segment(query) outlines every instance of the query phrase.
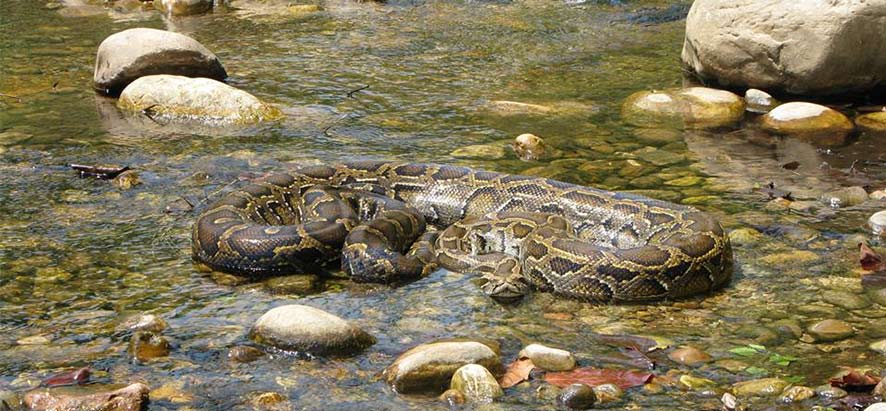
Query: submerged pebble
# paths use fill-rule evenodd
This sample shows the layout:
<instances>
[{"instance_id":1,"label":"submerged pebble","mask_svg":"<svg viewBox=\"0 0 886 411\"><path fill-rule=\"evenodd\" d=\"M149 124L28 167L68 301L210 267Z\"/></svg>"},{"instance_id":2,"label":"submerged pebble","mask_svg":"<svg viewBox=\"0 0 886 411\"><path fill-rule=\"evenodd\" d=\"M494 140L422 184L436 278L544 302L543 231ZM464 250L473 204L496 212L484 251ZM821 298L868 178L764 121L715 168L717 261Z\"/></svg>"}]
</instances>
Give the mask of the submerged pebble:
<instances>
[{"instance_id":1,"label":"submerged pebble","mask_svg":"<svg viewBox=\"0 0 886 411\"><path fill-rule=\"evenodd\" d=\"M780 393L791 384L787 381L777 378L764 378L739 382L732 386L734 394L740 397L745 396L772 396Z\"/></svg>"},{"instance_id":2,"label":"submerged pebble","mask_svg":"<svg viewBox=\"0 0 886 411\"><path fill-rule=\"evenodd\" d=\"M129 351L131 356L137 361L144 362L156 358L164 357L170 354L170 345L166 338L155 333L146 331L137 331L131 337L129 345Z\"/></svg>"},{"instance_id":3,"label":"submerged pebble","mask_svg":"<svg viewBox=\"0 0 886 411\"><path fill-rule=\"evenodd\" d=\"M596 402L596 395L593 389L589 386L585 384L571 384L563 389L557 397L557 403L569 409L579 410L583 410L592 408Z\"/></svg>"},{"instance_id":4,"label":"submerged pebble","mask_svg":"<svg viewBox=\"0 0 886 411\"><path fill-rule=\"evenodd\" d=\"M886 237L886 210L885 210L874 213L868 220L868 224L871 229L873 234L877 236Z\"/></svg>"},{"instance_id":5,"label":"submerged pebble","mask_svg":"<svg viewBox=\"0 0 886 411\"><path fill-rule=\"evenodd\" d=\"M539 344L531 344L522 349L518 355L519 358L529 358L535 366L548 371L564 371L573 369L576 365L575 359L570 352L563 350L549 347Z\"/></svg>"},{"instance_id":6,"label":"submerged pebble","mask_svg":"<svg viewBox=\"0 0 886 411\"><path fill-rule=\"evenodd\" d=\"M395 360L384 372L384 378L398 393L426 392L442 392L448 387L455 372L464 365L471 364L478 364L483 366L487 369L497 370L501 368L501 363L498 355L487 345L480 342L466 340L464 341L445 341L428 343L419 345L407 351Z\"/></svg>"},{"instance_id":7,"label":"submerged pebble","mask_svg":"<svg viewBox=\"0 0 886 411\"><path fill-rule=\"evenodd\" d=\"M854 333L853 327L844 321L833 319L828 319L812 324L807 328L807 332L813 337L816 342L830 342L837 341L851 337Z\"/></svg>"},{"instance_id":8,"label":"submerged pebble","mask_svg":"<svg viewBox=\"0 0 886 411\"><path fill-rule=\"evenodd\" d=\"M697 348L689 346L681 347L671 352L668 356L670 359L678 363L693 366L699 365L708 362L712 360L711 356L705 352Z\"/></svg>"},{"instance_id":9,"label":"submerged pebble","mask_svg":"<svg viewBox=\"0 0 886 411\"><path fill-rule=\"evenodd\" d=\"M786 389L779 398L779 402L790 403L800 402L810 398L816 395L815 391L812 388L804 386L793 386Z\"/></svg>"}]
</instances>

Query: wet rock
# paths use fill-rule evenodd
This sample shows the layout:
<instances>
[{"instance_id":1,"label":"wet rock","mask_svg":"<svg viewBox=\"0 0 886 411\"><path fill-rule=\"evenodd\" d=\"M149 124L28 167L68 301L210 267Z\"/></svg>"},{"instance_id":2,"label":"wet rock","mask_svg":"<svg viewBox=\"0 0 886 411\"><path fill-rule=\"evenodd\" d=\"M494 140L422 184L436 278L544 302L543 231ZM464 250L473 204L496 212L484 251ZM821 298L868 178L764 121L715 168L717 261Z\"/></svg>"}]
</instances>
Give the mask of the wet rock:
<instances>
[{"instance_id":1,"label":"wet rock","mask_svg":"<svg viewBox=\"0 0 886 411\"><path fill-rule=\"evenodd\" d=\"M868 193L861 187L855 186L842 188L823 194L820 201L833 208L851 207L862 203L868 199Z\"/></svg>"},{"instance_id":2,"label":"wet rock","mask_svg":"<svg viewBox=\"0 0 886 411\"><path fill-rule=\"evenodd\" d=\"M882 378L880 382L876 385L872 391L873 396L874 395L878 395L882 398L886 398L886 378Z\"/></svg>"},{"instance_id":3,"label":"wet rock","mask_svg":"<svg viewBox=\"0 0 886 411\"><path fill-rule=\"evenodd\" d=\"M719 360L714 363L715 366L722 368L730 372L735 373L741 372L749 367L749 364L742 361L730 359L722 359L724 360Z\"/></svg>"},{"instance_id":4,"label":"wet rock","mask_svg":"<svg viewBox=\"0 0 886 411\"><path fill-rule=\"evenodd\" d=\"M512 144L513 149L518 158L525 161L530 161L539 160L548 157L549 151L550 151L542 138L528 133L517 136Z\"/></svg>"},{"instance_id":5,"label":"wet rock","mask_svg":"<svg viewBox=\"0 0 886 411\"><path fill-rule=\"evenodd\" d=\"M743 410L744 408L738 398L737 398L732 394L727 392L722 395L720 400L724 407L725 411L732 411Z\"/></svg>"},{"instance_id":6,"label":"wet rock","mask_svg":"<svg viewBox=\"0 0 886 411\"><path fill-rule=\"evenodd\" d=\"M260 317L250 331L250 337L259 343L273 346L285 350L305 352L318 355L352 355L374 344L376 339L356 326L339 317L316 308L302 305L284 305L270 310Z\"/></svg>"},{"instance_id":7,"label":"wet rock","mask_svg":"<svg viewBox=\"0 0 886 411\"><path fill-rule=\"evenodd\" d=\"M882 354L886 354L886 339L882 340L881 340L871 343L869 346L870 349L874 351L878 352Z\"/></svg>"},{"instance_id":8,"label":"wet rock","mask_svg":"<svg viewBox=\"0 0 886 411\"><path fill-rule=\"evenodd\" d=\"M177 16L190 15L203 13L211 10L213 6L213 0L156 0L153 2L155 8L168 15Z\"/></svg>"},{"instance_id":9,"label":"wet rock","mask_svg":"<svg viewBox=\"0 0 886 411\"><path fill-rule=\"evenodd\" d=\"M468 364L459 368L452 377L450 387L462 393L468 402L483 404L492 402L496 399L504 395L503 391L496 379L489 370L482 366L477 364Z\"/></svg>"},{"instance_id":10,"label":"wet rock","mask_svg":"<svg viewBox=\"0 0 886 411\"><path fill-rule=\"evenodd\" d=\"M735 245L753 245L758 243L764 239L764 235L757 230L752 228L739 228L729 232L730 241Z\"/></svg>"},{"instance_id":11,"label":"wet rock","mask_svg":"<svg viewBox=\"0 0 886 411\"><path fill-rule=\"evenodd\" d=\"M444 402L451 407L454 407L466 403L466 398L462 392L454 389L449 389L440 395L439 399Z\"/></svg>"},{"instance_id":12,"label":"wet rock","mask_svg":"<svg viewBox=\"0 0 886 411\"><path fill-rule=\"evenodd\" d=\"M36 335L32 336L24 337L15 341L19 345L43 345L48 344L52 341L50 339L44 336L40 335Z\"/></svg>"},{"instance_id":13,"label":"wet rock","mask_svg":"<svg viewBox=\"0 0 886 411\"><path fill-rule=\"evenodd\" d=\"M176 381L167 383L151 391L150 396L152 400L160 400L167 401L178 404L188 403L194 401L194 395L184 390L184 381Z\"/></svg>"},{"instance_id":14,"label":"wet rock","mask_svg":"<svg viewBox=\"0 0 886 411\"><path fill-rule=\"evenodd\" d=\"M770 95L764 91L752 88L747 90L745 94L746 108L747 111L755 113L767 113L777 106L780 103Z\"/></svg>"},{"instance_id":15,"label":"wet rock","mask_svg":"<svg viewBox=\"0 0 886 411\"><path fill-rule=\"evenodd\" d=\"M795 251L783 252L767 255L758 260L762 263L769 266L782 267L795 267L795 266L808 264L819 260L820 258L816 253L806 250L793 250Z\"/></svg>"},{"instance_id":16,"label":"wet rock","mask_svg":"<svg viewBox=\"0 0 886 411\"><path fill-rule=\"evenodd\" d=\"M864 411L886 411L886 402L880 402L878 403L872 404L866 408L865 409Z\"/></svg>"},{"instance_id":17,"label":"wet rock","mask_svg":"<svg viewBox=\"0 0 886 411\"><path fill-rule=\"evenodd\" d=\"M786 91L793 94L837 94L871 89L886 80L886 57L879 51L886 47L886 37L882 33L882 20L886 14L880 2L799 2L788 0L779 0L762 3L755 0L712 0L694 3L686 19L686 32L682 54L683 64L703 78L718 82L722 85ZM859 39L867 39L860 48ZM802 28L798 36L797 27Z\"/></svg>"},{"instance_id":18,"label":"wet rock","mask_svg":"<svg viewBox=\"0 0 886 411\"><path fill-rule=\"evenodd\" d=\"M135 186L141 184L138 172L131 170L127 170L115 177L113 181L116 186L121 189L126 190L130 189Z\"/></svg>"},{"instance_id":19,"label":"wet rock","mask_svg":"<svg viewBox=\"0 0 886 411\"><path fill-rule=\"evenodd\" d=\"M868 296L871 300L875 302L881 306L886 307L886 288L882 288L869 291Z\"/></svg>"},{"instance_id":20,"label":"wet rock","mask_svg":"<svg viewBox=\"0 0 886 411\"><path fill-rule=\"evenodd\" d=\"M801 402L807 399L811 398L816 395L815 391L812 388L803 386L793 386L786 389L779 398L779 401L785 403L792 403Z\"/></svg>"},{"instance_id":21,"label":"wet rock","mask_svg":"<svg viewBox=\"0 0 886 411\"><path fill-rule=\"evenodd\" d=\"M23 402L27 409L33 411L62 411L85 410L118 411L129 411L142 410L148 399L149 388L141 383L136 383L123 388L90 394L76 395L54 389L38 389L25 394Z\"/></svg>"},{"instance_id":22,"label":"wet rock","mask_svg":"<svg viewBox=\"0 0 886 411\"><path fill-rule=\"evenodd\" d=\"M8 411L19 410L20 408L21 399L19 397L15 392L11 391L0 390L0 411Z\"/></svg>"},{"instance_id":23,"label":"wet rock","mask_svg":"<svg viewBox=\"0 0 886 411\"><path fill-rule=\"evenodd\" d=\"M673 351L667 356L672 360L678 363L691 366L696 366L711 361L711 356L705 352L697 348L689 346L684 346Z\"/></svg>"},{"instance_id":24,"label":"wet rock","mask_svg":"<svg viewBox=\"0 0 886 411\"><path fill-rule=\"evenodd\" d=\"M822 298L824 302L849 310L857 310L867 308L873 304L863 296L849 292L839 291L831 291L823 292Z\"/></svg>"},{"instance_id":25,"label":"wet rock","mask_svg":"<svg viewBox=\"0 0 886 411\"><path fill-rule=\"evenodd\" d=\"M847 396L849 394L843 389L826 384L827 385L822 385L815 388L815 393L820 397L827 399L839 399Z\"/></svg>"},{"instance_id":26,"label":"wet rock","mask_svg":"<svg viewBox=\"0 0 886 411\"><path fill-rule=\"evenodd\" d=\"M227 74L216 56L195 40L185 35L166 31L146 28L134 28L115 33L104 40L98 48L94 77L94 85L95 89L106 94L117 95L130 83L140 77L158 74L168 74L195 77L205 77L220 80L226 78Z\"/></svg>"},{"instance_id":27,"label":"wet rock","mask_svg":"<svg viewBox=\"0 0 886 411\"><path fill-rule=\"evenodd\" d=\"M745 396L771 396L781 393L790 383L784 380L777 378L764 378L758 379L735 383L732 387L734 394L740 397Z\"/></svg>"},{"instance_id":28,"label":"wet rock","mask_svg":"<svg viewBox=\"0 0 886 411\"><path fill-rule=\"evenodd\" d=\"M657 149L652 147L647 147L647 148L636 151L635 154L639 159L660 167L672 165L685 161L686 157L684 155L661 149Z\"/></svg>"},{"instance_id":29,"label":"wet rock","mask_svg":"<svg viewBox=\"0 0 886 411\"><path fill-rule=\"evenodd\" d=\"M267 407L277 405L285 402L287 399L283 394L276 392L263 392L251 398L250 402L253 406L261 408L262 407Z\"/></svg>"},{"instance_id":30,"label":"wet rock","mask_svg":"<svg viewBox=\"0 0 886 411\"><path fill-rule=\"evenodd\" d=\"M247 346L235 346L229 350L227 355L229 360L240 363L246 363L254 361L266 355L265 352L253 347Z\"/></svg>"},{"instance_id":31,"label":"wet rock","mask_svg":"<svg viewBox=\"0 0 886 411\"><path fill-rule=\"evenodd\" d=\"M539 400L546 402L555 402L557 397L562 390L556 386L547 384L543 384L536 389L535 393L535 397Z\"/></svg>"},{"instance_id":32,"label":"wet rock","mask_svg":"<svg viewBox=\"0 0 886 411\"><path fill-rule=\"evenodd\" d=\"M132 357L138 361L143 362L156 358L168 356L170 349L170 345L166 338L154 333L145 331L137 331L131 337L129 345L129 352Z\"/></svg>"},{"instance_id":33,"label":"wet rock","mask_svg":"<svg viewBox=\"0 0 886 411\"><path fill-rule=\"evenodd\" d=\"M762 117L762 129L775 133L808 137L812 142L824 145L840 145L845 143L846 138L854 129L853 123L840 112L818 104L803 102L791 102L780 105Z\"/></svg>"},{"instance_id":34,"label":"wet rock","mask_svg":"<svg viewBox=\"0 0 886 411\"><path fill-rule=\"evenodd\" d=\"M489 145L473 145L462 147L451 152L450 155L457 158L471 158L491 160L500 159L505 157L505 148L501 146Z\"/></svg>"},{"instance_id":35,"label":"wet rock","mask_svg":"<svg viewBox=\"0 0 886 411\"><path fill-rule=\"evenodd\" d=\"M122 322L121 327L126 330L133 331L143 331L156 333L160 333L166 329L169 325L163 319L153 314L142 314L134 316L128 318Z\"/></svg>"},{"instance_id":36,"label":"wet rock","mask_svg":"<svg viewBox=\"0 0 886 411\"><path fill-rule=\"evenodd\" d=\"M816 342L827 342L838 341L852 336L854 333L852 326L842 320L828 319L815 323L807 328L807 333L811 335Z\"/></svg>"},{"instance_id":37,"label":"wet rock","mask_svg":"<svg viewBox=\"0 0 886 411\"><path fill-rule=\"evenodd\" d=\"M488 345L474 341L444 341L422 344L411 349L403 354L383 372L387 382L399 393L430 392L441 392L447 388L456 370L467 364L478 364L497 372L502 367L499 357Z\"/></svg>"},{"instance_id":38,"label":"wet rock","mask_svg":"<svg viewBox=\"0 0 886 411\"><path fill-rule=\"evenodd\" d=\"M868 220L868 226L871 228L872 232L875 236L886 237L886 210L885 210L874 213Z\"/></svg>"},{"instance_id":39,"label":"wet rock","mask_svg":"<svg viewBox=\"0 0 886 411\"><path fill-rule=\"evenodd\" d=\"M495 100L488 102L485 106L485 108L492 112L502 115L522 115L531 114L540 115L552 113L555 111L552 107L543 105L504 100Z\"/></svg>"},{"instance_id":40,"label":"wet rock","mask_svg":"<svg viewBox=\"0 0 886 411\"><path fill-rule=\"evenodd\" d=\"M596 402L596 395L591 387L585 384L573 384L564 388L557 397L558 404L570 409L580 410L591 409Z\"/></svg>"},{"instance_id":41,"label":"wet rock","mask_svg":"<svg viewBox=\"0 0 886 411\"><path fill-rule=\"evenodd\" d=\"M598 403L604 404L605 403L615 402L621 400L624 394L624 392L621 388L614 384L604 384L597 386L593 387L594 392Z\"/></svg>"},{"instance_id":42,"label":"wet rock","mask_svg":"<svg viewBox=\"0 0 886 411\"><path fill-rule=\"evenodd\" d=\"M273 294L289 294L306 295L315 293L319 289L320 279L317 275L288 275L290 276L274 277L269 279L264 282L265 287Z\"/></svg>"},{"instance_id":43,"label":"wet rock","mask_svg":"<svg viewBox=\"0 0 886 411\"><path fill-rule=\"evenodd\" d=\"M119 109L141 115L148 115L152 118L177 121L195 121L211 125L242 124L250 124L282 118L282 113L275 107L264 103L248 93L218 81L206 78L192 78L169 75L153 75L137 78L123 90L117 103Z\"/></svg>"},{"instance_id":44,"label":"wet rock","mask_svg":"<svg viewBox=\"0 0 886 411\"><path fill-rule=\"evenodd\" d=\"M687 375L681 375L678 380L680 384L690 389L697 390L703 390L717 386L715 382L709 379Z\"/></svg>"},{"instance_id":45,"label":"wet rock","mask_svg":"<svg viewBox=\"0 0 886 411\"><path fill-rule=\"evenodd\" d=\"M552 348L539 344L530 344L521 350L517 357L524 358L529 358L533 363L536 366L547 371L566 371L575 368L576 364L575 358L570 352L560 349Z\"/></svg>"},{"instance_id":46,"label":"wet rock","mask_svg":"<svg viewBox=\"0 0 886 411\"><path fill-rule=\"evenodd\" d=\"M644 91L635 93L628 97L622 107L622 116L632 123L638 125L651 125L663 123L694 128L703 128L724 126L738 122L744 114L745 104L743 99L736 95L727 91L701 87L694 87L683 89L673 89L662 91Z\"/></svg>"},{"instance_id":47,"label":"wet rock","mask_svg":"<svg viewBox=\"0 0 886 411\"><path fill-rule=\"evenodd\" d=\"M870 113L859 116L855 119L855 124L862 130L868 133L876 135L881 135L886 134L886 111L881 111L879 112Z\"/></svg>"}]
</instances>

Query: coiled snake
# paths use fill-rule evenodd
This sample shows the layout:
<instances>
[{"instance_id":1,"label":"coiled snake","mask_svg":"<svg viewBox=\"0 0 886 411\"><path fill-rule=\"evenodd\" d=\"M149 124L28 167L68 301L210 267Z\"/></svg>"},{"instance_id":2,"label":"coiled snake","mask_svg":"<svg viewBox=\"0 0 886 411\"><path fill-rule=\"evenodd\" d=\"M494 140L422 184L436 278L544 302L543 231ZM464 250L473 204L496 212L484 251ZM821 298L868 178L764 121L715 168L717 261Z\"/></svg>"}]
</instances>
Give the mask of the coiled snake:
<instances>
[{"instance_id":1,"label":"coiled snake","mask_svg":"<svg viewBox=\"0 0 886 411\"><path fill-rule=\"evenodd\" d=\"M254 276L294 273L341 259L342 269L358 282L399 282L417 278L441 266L455 271L481 273L487 281L482 290L491 296L506 299L518 298L533 288L570 298L593 302L642 301L683 297L717 289L728 283L732 273L732 251L727 237L717 221L694 208L623 193L616 193L540 178L505 174L444 165L383 162L358 162L329 166L312 166L260 179L218 200L199 216L192 233L194 258L216 270Z\"/></svg>"}]
</instances>

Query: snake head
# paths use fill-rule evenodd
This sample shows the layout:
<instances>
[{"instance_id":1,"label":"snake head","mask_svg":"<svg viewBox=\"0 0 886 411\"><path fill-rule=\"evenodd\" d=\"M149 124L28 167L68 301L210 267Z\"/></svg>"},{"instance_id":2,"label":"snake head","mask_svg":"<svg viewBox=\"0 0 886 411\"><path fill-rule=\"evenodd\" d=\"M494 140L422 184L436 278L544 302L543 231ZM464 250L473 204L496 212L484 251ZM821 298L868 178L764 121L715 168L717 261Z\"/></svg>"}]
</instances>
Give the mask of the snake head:
<instances>
[{"instance_id":1,"label":"snake head","mask_svg":"<svg viewBox=\"0 0 886 411\"><path fill-rule=\"evenodd\" d=\"M481 277L484 282L481 286L481 290L488 296L500 303L513 303L520 300L529 293L530 287L525 278L521 275L502 275L495 273L487 273Z\"/></svg>"}]
</instances>

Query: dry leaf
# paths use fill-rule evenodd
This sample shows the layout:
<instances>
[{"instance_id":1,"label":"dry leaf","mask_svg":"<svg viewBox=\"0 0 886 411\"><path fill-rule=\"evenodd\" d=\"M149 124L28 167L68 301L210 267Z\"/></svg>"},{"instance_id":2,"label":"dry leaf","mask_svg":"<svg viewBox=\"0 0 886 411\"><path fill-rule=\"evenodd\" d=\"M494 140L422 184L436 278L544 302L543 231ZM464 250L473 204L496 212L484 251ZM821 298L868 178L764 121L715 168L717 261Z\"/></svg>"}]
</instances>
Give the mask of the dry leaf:
<instances>
[{"instance_id":1,"label":"dry leaf","mask_svg":"<svg viewBox=\"0 0 886 411\"><path fill-rule=\"evenodd\" d=\"M867 373L863 373L850 367L841 367L842 371L836 376L828 380L831 386L838 387L849 391L864 392L868 392L876 386L880 382L880 378L878 376Z\"/></svg>"},{"instance_id":2,"label":"dry leaf","mask_svg":"<svg viewBox=\"0 0 886 411\"><path fill-rule=\"evenodd\" d=\"M886 270L882 261L882 258L879 254L864 243L858 243L860 255L859 260L863 270L869 271L881 271Z\"/></svg>"},{"instance_id":3,"label":"dry leaf","mask_svg":"<svg viewBox=\"0 0 886 411\"><path fill-rule=\"evenodd\" d=\"M500 378L499 382L502 388L509 388L529 379L530 373L535 366L529 358L522 358L517 360L516 360L509 365L504 375Z\"/></svg>"}]
</instances>

